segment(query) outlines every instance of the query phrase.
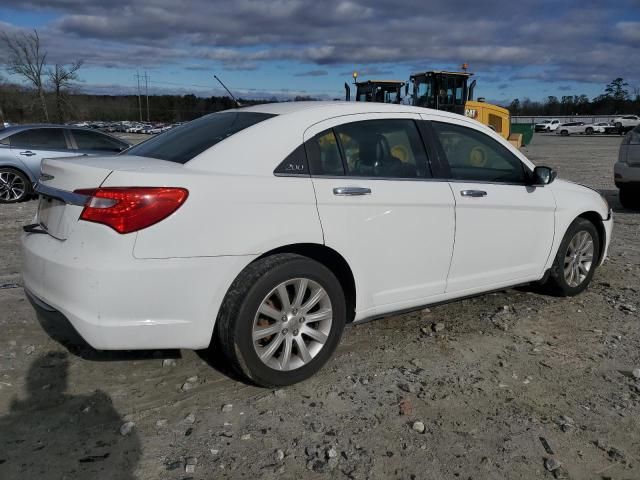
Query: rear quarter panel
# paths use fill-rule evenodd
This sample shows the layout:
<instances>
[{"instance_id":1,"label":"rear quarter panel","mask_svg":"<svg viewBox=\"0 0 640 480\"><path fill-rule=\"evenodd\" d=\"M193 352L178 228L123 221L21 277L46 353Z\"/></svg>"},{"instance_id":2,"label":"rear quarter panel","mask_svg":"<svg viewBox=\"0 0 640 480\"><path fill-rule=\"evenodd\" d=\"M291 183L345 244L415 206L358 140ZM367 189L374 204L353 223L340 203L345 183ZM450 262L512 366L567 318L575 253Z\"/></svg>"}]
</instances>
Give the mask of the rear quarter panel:
<instances>
[{"instance_id":1,"label":"rear quarter panel","mask_svg":"<svg viewBox=\"0 0 640 480\"><path fill-rule=\"evenodd\" d=\"M135 258L201 257L239 255L258 255L282 246L295 243L324 243L316 206L315 195L310 177L277 177L273 175L255 176L204 172L184 168L184 174L155 173L134 171L125 172L115 171L106 180L102 186L171 186L188 188L189 196L184 204L169 217L157 224L138 232L134 252Z\"/></svg>"}]
</instances>

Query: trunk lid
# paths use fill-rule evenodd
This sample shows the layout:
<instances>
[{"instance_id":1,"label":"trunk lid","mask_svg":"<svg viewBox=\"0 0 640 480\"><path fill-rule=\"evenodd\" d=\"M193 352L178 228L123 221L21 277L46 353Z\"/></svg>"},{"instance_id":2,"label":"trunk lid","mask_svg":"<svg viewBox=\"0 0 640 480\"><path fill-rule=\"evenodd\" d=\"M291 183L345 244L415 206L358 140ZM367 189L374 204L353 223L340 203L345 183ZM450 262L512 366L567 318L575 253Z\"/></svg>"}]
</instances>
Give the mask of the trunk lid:
<instances>
[{"instance_id":1,"label":"trunk lid","mask_svg":"<svg viewBox=\"0 0 640 480\"><path fill-rule=\"evenodd\" d=\"M154 171L158 169L177 168L176 164L160 160L133 156L116 156L94 157L83 156L83 157L43 159L41 166L41 176L36 187L36 191L40 196L37 214L35 222L52 237L62 241L67 239L78 220L87 197L73 193L75 190L96 188L101 186L113 171L136 171L145 170Z\"/></svg>"}]
</instances>

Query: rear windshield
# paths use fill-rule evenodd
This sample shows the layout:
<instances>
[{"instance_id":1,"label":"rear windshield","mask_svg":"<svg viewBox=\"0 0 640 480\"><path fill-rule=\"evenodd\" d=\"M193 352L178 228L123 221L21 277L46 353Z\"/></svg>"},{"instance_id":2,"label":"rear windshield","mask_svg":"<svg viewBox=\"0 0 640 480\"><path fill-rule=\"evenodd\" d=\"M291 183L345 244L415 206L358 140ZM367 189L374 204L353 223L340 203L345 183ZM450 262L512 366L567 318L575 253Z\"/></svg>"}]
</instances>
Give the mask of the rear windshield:
<instances>
[{"instance_id":1,"label":"rear windshield","mask_svg":"<svg viewBox=\"0 0 640 480\"><path fill-rule=\"evenodd\" d=\"M228 111L210 114L168 131L129 149L122 154L154 158L184 164L209 148L238 132L274 116L270 114L251 112Z\"/></svg>"}]
</instances>

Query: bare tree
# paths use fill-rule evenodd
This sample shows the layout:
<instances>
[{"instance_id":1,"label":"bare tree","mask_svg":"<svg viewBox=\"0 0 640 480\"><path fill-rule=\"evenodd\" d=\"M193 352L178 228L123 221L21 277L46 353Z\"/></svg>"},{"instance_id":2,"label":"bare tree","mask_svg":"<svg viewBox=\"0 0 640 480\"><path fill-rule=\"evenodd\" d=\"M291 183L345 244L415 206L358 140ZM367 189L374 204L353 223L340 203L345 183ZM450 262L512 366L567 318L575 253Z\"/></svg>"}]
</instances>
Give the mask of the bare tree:
<instances>
[{"instance_id":1,"label":"bare tree","mask_svg":"<svg viewBox=\"0 0 640 480\"><path fill-rule=\"evenodd\" d=\"M19 75L25 78L35 87L41 106L44 118L48 122L49 120L42 77L46 60L47 53L40 50L40 40L37 32L35 29L32 34L23 33L10 36L5 32L2 32L1 37L7 47L8 51L7 70L11 73Z\"/></svg>"},{"instance_id":2,"label":"bare tree","mask_svg":"<svg viewBox=\"0 0 640 480\"><path fill-rule=\"evenodd\" d=\"M63 108L63 104L67 102L65 90L71 86L73 82L79 79L77 72L83 64L82 59L68 66L56 63L54 68L48 71L49 82L53 88L55 96L56 112L57 121L62 124L64 120Z\"/></svg>"}]
</instances>

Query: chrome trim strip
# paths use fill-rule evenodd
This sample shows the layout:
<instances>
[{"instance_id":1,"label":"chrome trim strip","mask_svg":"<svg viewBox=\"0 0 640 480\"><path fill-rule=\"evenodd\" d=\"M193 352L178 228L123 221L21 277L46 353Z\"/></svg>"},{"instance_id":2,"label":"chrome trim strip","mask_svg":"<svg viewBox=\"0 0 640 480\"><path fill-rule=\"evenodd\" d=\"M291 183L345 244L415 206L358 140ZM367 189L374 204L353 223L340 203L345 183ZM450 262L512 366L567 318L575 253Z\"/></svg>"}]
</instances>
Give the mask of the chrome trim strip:
<instances>
[{"instance_id":1,"label":"chrome trim strip","mask_svg":"<svg viewBox=\"0 0 640 480\"><path fill-rule=\"evenodd\" d=\"M55 188L44 185L38 182L35 186L34 191L40 195L45 197L57 199L63 201L64 203L79 206L85 206L88 201L91 197L84 195Z\"/></svg>"}]
</instances>

